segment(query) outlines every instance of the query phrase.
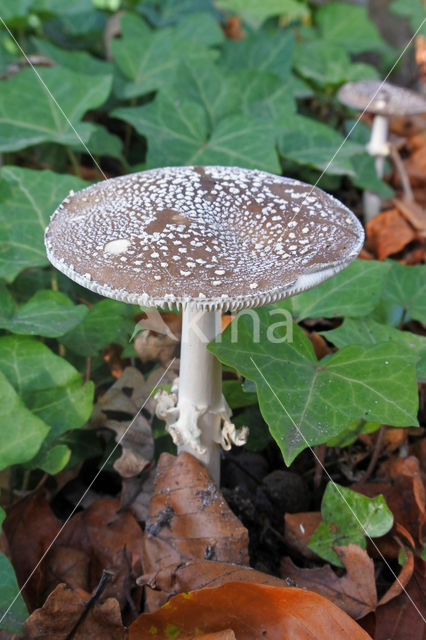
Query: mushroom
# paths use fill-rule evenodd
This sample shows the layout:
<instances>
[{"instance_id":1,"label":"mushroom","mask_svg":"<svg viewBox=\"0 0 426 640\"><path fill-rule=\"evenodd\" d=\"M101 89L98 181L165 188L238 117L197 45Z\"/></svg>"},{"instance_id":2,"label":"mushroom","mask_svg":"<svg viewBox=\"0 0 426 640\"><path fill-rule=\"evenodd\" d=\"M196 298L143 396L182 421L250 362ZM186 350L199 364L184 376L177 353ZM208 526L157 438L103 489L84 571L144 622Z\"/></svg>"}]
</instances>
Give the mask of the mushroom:
<instances>
[{"instance_id":1,"label":"mushroom","mask_svg":"<svg viewBox=\"0 0 426 640\"><path fill-rule=\"evenodd\" d=\"M246 440L246 431L237 431L230 420L231 413L221 393L221 365L205 346L220 332L221 311L235 311L276 301L315 286L344 268L355 259L362 245L364 235L358 219L341 203L321 190L298 181L259 171L233 167L208 166L204 167L174 167L154 169L100 182L66 198L52 216L45 238L48 258L54 266L78 283L102 295L146 307L179 308L183 317L178 395L160 393L157 411L166 421L168 429L179 449L189 451L205 464L214 480L219 481L220 445L228 449L232 443L241 444Z\"/></svg>"},{"instance_id":2,"label":"mushroom","mask_svg":"<svg viewBox=\"0 0 426 640\"><path fill-rule=\"evenodd\" d=\"M338 93L338 99L344 104L355 109L374 114L371 136L367 146L367 151L374 157L377 176L382 179L384 173L384 159L390 152L387 142L390 116L397 115L413 115L426 111L426 98L421 95L410 90L387 83L375 80L350 82L342 86ZM366 191L363 196L365 217L367 221L379 213L381 205L380 197L372 192Z\"/></svg>"}]
</instances>

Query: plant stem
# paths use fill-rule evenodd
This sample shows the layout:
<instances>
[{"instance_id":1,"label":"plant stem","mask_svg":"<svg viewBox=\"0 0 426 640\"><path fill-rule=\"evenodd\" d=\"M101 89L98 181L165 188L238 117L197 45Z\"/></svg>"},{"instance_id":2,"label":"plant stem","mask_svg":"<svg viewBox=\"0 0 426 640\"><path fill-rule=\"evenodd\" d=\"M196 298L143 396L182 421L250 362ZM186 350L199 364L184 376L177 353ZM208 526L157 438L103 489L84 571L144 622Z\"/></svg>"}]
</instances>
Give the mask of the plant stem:
<instances>
[{"instance_id":1,"label":"plant stem","mask_svg":"<svg viewBox=\"0 0 426 640\"><path fill-rule=\"evenodd\" d=\"M66 148L68 156L74 171L74 173L77 177L82 178L81 169L76 157L74 153L71 148L68 145Z\"/></svg>"},{"instance_id":2,"label":"plant stem","mask_svg":"<svg viewBox=\"0 0 426 640\"><path fill-rule=\"evenodd\" d=\"M370 140L367 146L367 150L375 159L375 163L376 173L379 178L382 178L384 174L384 156L387 139L389 123L389 118L381 115L375 115L373 122ZM375 192L365 191L363 197L363 203L365 219L368 221L380 212L381 204L381 199Z\"/></svg>"}]
</instances>

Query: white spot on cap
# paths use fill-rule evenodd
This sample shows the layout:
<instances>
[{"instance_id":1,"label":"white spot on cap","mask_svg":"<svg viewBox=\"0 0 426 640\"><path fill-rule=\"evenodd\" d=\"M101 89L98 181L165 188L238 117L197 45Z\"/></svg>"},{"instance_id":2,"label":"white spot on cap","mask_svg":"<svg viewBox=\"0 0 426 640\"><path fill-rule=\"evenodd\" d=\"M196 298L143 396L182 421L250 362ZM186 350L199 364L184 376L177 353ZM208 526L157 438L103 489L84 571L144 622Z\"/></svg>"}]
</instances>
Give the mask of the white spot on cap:
<instances>
[{"instance_id":1,"label":"white spot on cap","mask_svg":"<svg viewBox=\"0 0 426 640\"><path fill-rule=\"evenodd\" d=\"M251 289L255 289L259 286L258 283L252 283L249 285Z\"/></svg>"},{"instance_id":2,"label":"white spot on cap","mask_svg":"<svg viewBox=\"0 0 426 640\"><path fill-rule=\"evenodd\" d=\"M127 250L130 245L130 240L126 239L118 239L107 243L104 247L104 252L113 255L119 255L123 253Z\"/></svg>"}]
</instances>

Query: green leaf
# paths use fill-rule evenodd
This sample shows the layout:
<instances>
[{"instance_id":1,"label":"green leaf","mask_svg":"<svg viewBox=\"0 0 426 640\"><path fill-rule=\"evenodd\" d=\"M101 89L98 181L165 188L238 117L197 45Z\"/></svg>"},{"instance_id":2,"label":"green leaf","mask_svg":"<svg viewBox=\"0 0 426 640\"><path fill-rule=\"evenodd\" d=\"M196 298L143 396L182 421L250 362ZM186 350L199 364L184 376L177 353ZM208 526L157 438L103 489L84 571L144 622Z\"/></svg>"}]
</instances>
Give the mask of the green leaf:
<instances>
[{"instance_id":1,"label":"green leaf","mask_svg":"<svg viewBox=\"0 0 426 640\"><path fill-rule=\"evenodd\" d=\"M220 341L210 343L209 348L222 362L235 368L242 375L256 382L261 412L283 454L286 464L290 464L305 447L322 443L333 437L352 420L361 418L398 426L411 426L418 423L416 417L418 402L413 355L397 344L389 343L370 346L352 345L320 361L316 359L311 343L302 330L296 325L289 329L288 320L279 304L257 309L260 335L259 341L253 329L253 319L242 313L220 337ZM232 340L232 325L237 322L238 341ZM280 323L276 319L276 315L281 316ZM282 326L287 332L282 336ZM275 329L280 329L279 337Z\"/></svg>"},{"instance_id":2,"label":"green leaf","mask_svg":"<svg viewBox=\"0 0 426 640\"><path fill-rule=\"evenodd\" d=\"M351 66L351 62L345 50L338 45L330 44L325 40L316 40L312 42L302 42L297 44L295 49L293 65L295 70L304 78L311 80L321 87L339 85L347 81Z\"/></svg>"},{"instance_id":3,"label":"green leaf","mask_svg":"<svg viewBox=\"0 0 426 640\"><path fill-rule=\"evenodd\" d=\"M185 32L181 33L175 28L170 28L153 31L149 30L141 19L134 15L122 17L122 26L124 23L123 38L112 40L111 47L115 61L122 72L131 81L115 88L120 97L129 99L141 95L163 88L167 89L175 80L177 67L182 60L187 60L190 64L205 59L210 60L217 57L217 53L195 39L185 37ZM133 33L138 30L139 36L128 36L129 31Z\"/></svg>"},{"instance_id":4,"label":"green leaf","mask_svg":"<svg viewBox=\"0 0 426 640\"><path fill-rule=\"evenodd\" d=\"M90 184L71 175L61 175L48 171L38 171L16 167L3 167L1 171L0 194L0 276L11 282L23 268L48 266L44 245L44 232L50 217L55 209L71 190L78 190Z\"/></svg>"},{"instance_id":5,"label":"green leaf","mask_svg":"<svg viewBox=\"0 0 426 640\"><path fill-rule=\"evenodd\" d=\"M350 316L354 317L365 316L372 312L380 298L387 274L391 266L390 263L375 261L355 260L352 264L332 278L311 289L300 294L283 303L300 320L307 318Z\"/></svg>"},{"instance_id":6,"label":"green leaf","mask_svg":"<svg viewBox=\"0 0 426 640\"><path fill-rule=\"evenodd\" d=\"M65 67L79 74L100 76L107 75L112 75L114 71L114 67L112 63L96 58L85 51L63 49L55 45L48 40L34 37L32 41L37 52L56 62L60 66Z\"/></svg>"},{"instance_id":7,"label":"green leaf","mask_svg":"<svg viewBox=\"0 0 426 640\"><path fill-rule=\"evenodd\" d=\"M216 0L215 4L221 9L235 14L242 18L244 22L249 24L254 27L258 27L269 18L277 16L281 16L291 20L302 18L309 18L310 14L309 8L304 2L300 2L296 0L263 0L263 3L258 0Z\"/></svg>"},{"instance_id":8,"label":"green leaf","mask_svg":"<svg viewBox=\"0 0 426 640\"><path fill-rule=\"evenodd\" d=\"M202 107L195 102L175 100L161 92L153 102L143 107L117 109L111 114L132 124L138 132L147 137L148 141L147 166L151 167L193 164L205 165L212 164L234 165L250 168L257 168L272 172L279 173L278 159L274 147L274 133L271 124L254 117L236 115L230 116L220 121L209 138L207 115Z\"/></svg>"},{"instance_id":9,"label":"green leaf","mask_svg":"<svg viewBox=\"0 0 426 640\"><path fill-rule=\"evenodd\" d=\"M351 161L355 171L355 175L352 176L352 180L356 186L362 189L374 192L378 194L382 200L386 200L390 198L394 195L394 190L386 183L379 178L378 177L375 169L374 158L369 154L365 152L360 154L356 154L351 157Z\"/></svg>"},{"instance_id":10,"label":"green leaf","mask_svg":"<svg viewBox=\"0 0 426 640\"><path fill-rule=\"evenodd\" d=\"M230 70L235 70L252 69L271 73L279 77L284 80L288 79L290 75L291 65L295 42L293 33L288 32L272 35L263 32L259 32L239 41L231 40L226 41L223 48L223 55L221 61L224 67Z\"/></svg>"},{"instance_id":11,"label":"green leaf","mask_svg":"<svg viewBox=\"0 0 426 640\"><path fill-rule=\"evenodd\" d=\"M406 16L410 22L413 33L414 31L415 33L423 22L423 26L419 33L426 37L426 22L424 22L425 14L425 9L422 0L394 0L390 5L391 10L398 15Z\"/></svg>"},{"instance_id":12,"label":"green leaf","mask_svg":"<svg viewBox=\"0 0 426 640\"><path fill-rule=\"evenodd\" d=\"M49 449L43 447L39 453L31 462L28 466L31 468L39 468L49 474L54 475L66 467L71 457L71 451L66 445L58 444Z\"/></svg>"},{"instance_id":13,"label":"green leaf","mask_svg":"<svg viewBox=\"0 0 426 640\"><path fill-rule=\"evenodd\" d=\"M62 335L70 330L80 323L88 312L88 308L84 305L75 306L67 296L60 292L48 290L39 290L32 298L10 317L4 320L0 316L0 328L4 328L14 333L20 334L39 335L55 338Z\"/></svg>"},{"instance_id":14,"label":"green leaf","mask_svg":"<svg viewBox=\"0 0 426 640\"><path fill-rule=\"evenodd\" d=\"M93 305L81 323L75 328L62 337L61 341L67 348L80 355L88 357L97 355L102 348L113 342L121 342L120 334L124 329L128 341L135 324L127 321L129 310L131 311L133 307L124 303L113 300L104 300Z\"/></svg>"},{"instance_id":15,"label":"green leaf","mask_svg":"<svg viewBox=\"0 0 426 640\"><path fill-rule=\"evenodd\" d=\"M234 77L208 60L202 60L192 64L183 63L178 67L175 81L172 87L170 96L174 101L189 101L200 105L206 113L209 131L211 131L220 119L237 111L240 103L240 83L236 82Z\"/></svg>"},{"instance_id":16,"label":"green leaf","mask_svg":"<svg viewBox=\"0 0 426 640\"><path fill-rule=\"evenodd\" d=\"M307 165L313 168L327 171L327 173L340 175L345 174L354 175L354 169L350 159L354 153L358 153L363 150L362 146L344 139L340 134L329 126L312 119L296 114L288 113L282 120L280 124L280 135L278 139L278 146L281 154L286 158L303 165Z\"/></svg>"},{"instance_id":17,"label":"green leaf","mask_svg":"<svg viewBox=\"0 0 426 640\"><path fill-rule=\"evenodd\" d=\"M240 103L238 108L241 112L262 118L266 121L284 122L287 117L291 117L292 113L296 110L296 106L293 96L294 87L290 76L285 83L277 76L268 72L252 70L243 70L235 72L231 78L233 84L238 90Z\"/></svg>"},{"instance_id":18,"label":"green leaf","mask_svg":"<svg viewBox=\"0 0 426 640\"><path fill-rule=\"evenodd\" d=\"M176 40L187 41L193 41L208 47L220 45L225 41L224 33L215 17L207 12L197 11L186 16L178 22L174 32L174 36Z\"/></svg>"},{"instance_id":19,"label":"green leaf","mask_svg":"<svg viewBox=\"0 0 426 640\"><path fill-rule=\"evenodd\" d=\"M359 434L364 433L372 433L381 428L381 424L376 422L370 422L363 420L357 420L351 422L348 426L341 431L338 436L332 438L327 441L327 445L330 447L337 447L344 448L355 442Z\"/></svg>"},{"instance_id":20,"label":"green leaf","mask_svg":"<svg viewBox=\"0 0 426 640\"><path fill-rule=\"evenodd\" d=\"M401 305L405 310L408 317L426 324L426 266L422 265L414 266L407 266L394 262L390 262L390 268L388 277L384 288L383 295L384 300Z\"/></svg>"},{"instance_id":21,"label":"green leaf","mask_svg":"<svg viewBox=\"0 0 426 640\"><path fill-rule=\"evenodd\" d=\"M14 314L15 310L15 305L14 300L9 290L3 282L0 282L0 327L2 322L6 322Z\"/></svg>"},{"instance_id":22,"label":"green leaf","mask_svg":"<svg viewBox=\"0 0 426 640\"><path fill-rule=\"evenodd\" d=\"M330 481L323 496L321 507L322 521L310 539L308 547L324 559L337 566L344 567L333 547L347 546L350 542L366 549L366 536L373 538L385 535L393 526L393 516L382 495L372 498L368 498L350 489L341 486Z\"/></svg>"},{"instance_id":23,"label":"green leaf","mask_svg":"<svg viewBox=\"0 0 426 640\"><path fill-rule=\"evenodd\" d=\"M257 396L256 392L245 392L242 381L238 380L224 380L222 384L223 393L226 400L231 409L234 409L248 407L257 404Z\"/></svg>"},{"instance_id":24,"label":"green leaf","mask_svg":"<svg viewBox=\"0 0 426 640\"><path fill-rule=\"evenodd\" d=\"M67 430L81 427L90 416L93 402L93 384L89 382L82 385L81 375L67 361L56 355L46 346L37 340L28 337L6 336L0 339L0 371L7 379L15 395L13 399L20 410L20 439L23 443L25 459L13 462L31 461L30 468L40 466L50 447L54 446L55 440ZM27 429L30 436L38 425L38 434L37 447L33 445L31 451L27 452L28 447L23 440L27 437ZM33 431L28 430L27 423L30 419L34 424ZM10 429L10 418L9 423L2 421L2 427ZM40 457L36 455L42 442ZM5 390L11 395L10 389ZM18 446L14 439L15 448Z\"/></svg>"},{"instance_id":25,"label":"green leaf","mask_svg":"<svg viewBox=\"0 0 426 640\"><path fill-rule=\"evenodd\" d=\"M0 0L0 15L4 21L4 22L8 23L18 18L25 18L28 14L28 12L34 0L15 0L11 3L10 0Z\"/></svg>"},{"instance_id":26,"label":"green leaf","mask_svg":"<svg viewBox=\"0 0 426 640\"><path fill-rule=\"evenodd\" d=\"M339 348L352 344L370 345L388 342L394 342L404 347L408 352L412 352L414 357L418 358L416 369L417 373L417 379L420 381L426 380L426 337L424 336L415 334L409 331L401 331L390 326L382 324L369 317L355 319L351 318L346 318L341 326L329 331L319 332L329 341Z\"/></svg>"},{"instance_id":27,"label":"green leaf","mask_svg":"<svg viewBox=\"0 0 426 640\"><path fill-rule=\"evenodd\" d=\"M87 142L93 130L93 125L81 121L83 115L90 109L94 109L104 103L110 93L112 81L112 76L89 76L78 74L61 67L51 67L37 70L42 82L32 69L25 69L3 82L3 90L0 95L0 151L15 151L44 142L54 142L66 145L76 144L76 130L83 140ZM52 94L71 123L71 126L53 100ZM31 96L31 108L29 108L22 96Z\"/></svg>"},{"instance_id":28,"label":"green leaf","mask_svg":"<svg viewBox=\"0 0 426 640\"><path fill-rule=\"evenodd\" d=\"M87 148L93 156L108 156L122 160L123 141L119 137L111 133L103 126L96 124L92 124L93 130L87 143L84 146L80 141L76 140L75 144L71 145L73 149L80 152L87 153Z\"/></svg>"},{"instance_id":29,"label":"green leaf","mask_svg":"<svg viewBox=\"0 0 426 640\"><path fill-rule=\"evenodd\" d=\"M0 430L2 445L0 451L0 469L26 462L35 456L47 434L49 430L49 426L33 414L25 405L5 376L0 369Z\"/></svg>"},{"instance_id":30,"label":"green leaf","mask_svg":"<svg viewBox=\"0 0 426 640\"><path fill-rule=\"evenodd\" d=\"M322 37L325 42L342 46L348 53L358 54L367 51L382 50L385 44L381 37L377 28L369 17L365 7L357 6L341 2L334 2L319 8L316 14L316 23L318 26Z\"/></svg>"},{"instance_id":31,"label":"green leaf","mask_svg":"<svg viewBox=\"0 0 426 640\"><path fill-rule=\"evenodd\" d=\"M10 632L21 634L24 630L24 623L28 616L28 612L20 591L12 565L4 554L0 554L0 620L1 618L0 628ZM6 515L4 510L0 507L0 526ZM10 606L15 599L14 605ZM10 609L7 613L5 612L10 608Z\"/></svg>"}]
</instances>

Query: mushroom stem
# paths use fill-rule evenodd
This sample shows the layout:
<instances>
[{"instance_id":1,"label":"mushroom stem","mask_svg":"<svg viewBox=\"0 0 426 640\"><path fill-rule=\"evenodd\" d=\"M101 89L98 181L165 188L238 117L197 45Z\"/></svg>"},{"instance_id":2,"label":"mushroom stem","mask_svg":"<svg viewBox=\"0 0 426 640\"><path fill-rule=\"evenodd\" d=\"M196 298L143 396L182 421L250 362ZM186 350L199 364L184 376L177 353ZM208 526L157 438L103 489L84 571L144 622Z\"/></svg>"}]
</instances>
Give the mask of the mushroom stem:
<instances>
[{"instance_id":1,"label":"mushroom stem","mask_svg":"<svg viewBox=\"0 0 426 640\"><path fill-rule=\"evenodd\" d=\"M178 445L178 451L187 451L199 459L208 469L213 479L219 484L220 474L220 459L221 421L220 410L222 403L222 380L221 365L215 356L206 349L207 345L220 331L221 314L217 311L210 311L185 309L183 313L178 400L177 407L180 415L181 427L191 429L191 418L196 420L195 424L201 432L199 436L200 447L191 446L191 438L185 438L184 444Z\"/></svg>"},{"instance_id":2,"label":"mushroom stem","mask_svg":"<svg viewBox=\"0 0 426 640\"><path fill-rule=\"evenodd\" d=\"M379 178L382 178L384 174L384 163L385 157L389 152L387 145L387 140L389 124L389 117L377 114L374 118L372 128L370 140L367 146L367 150L375 159L375 163L376 173ZM381 199L375 192L365 191L363 197L363 205L366 222L380 212L381 204Z\"/></svg>"}]
</instances>

